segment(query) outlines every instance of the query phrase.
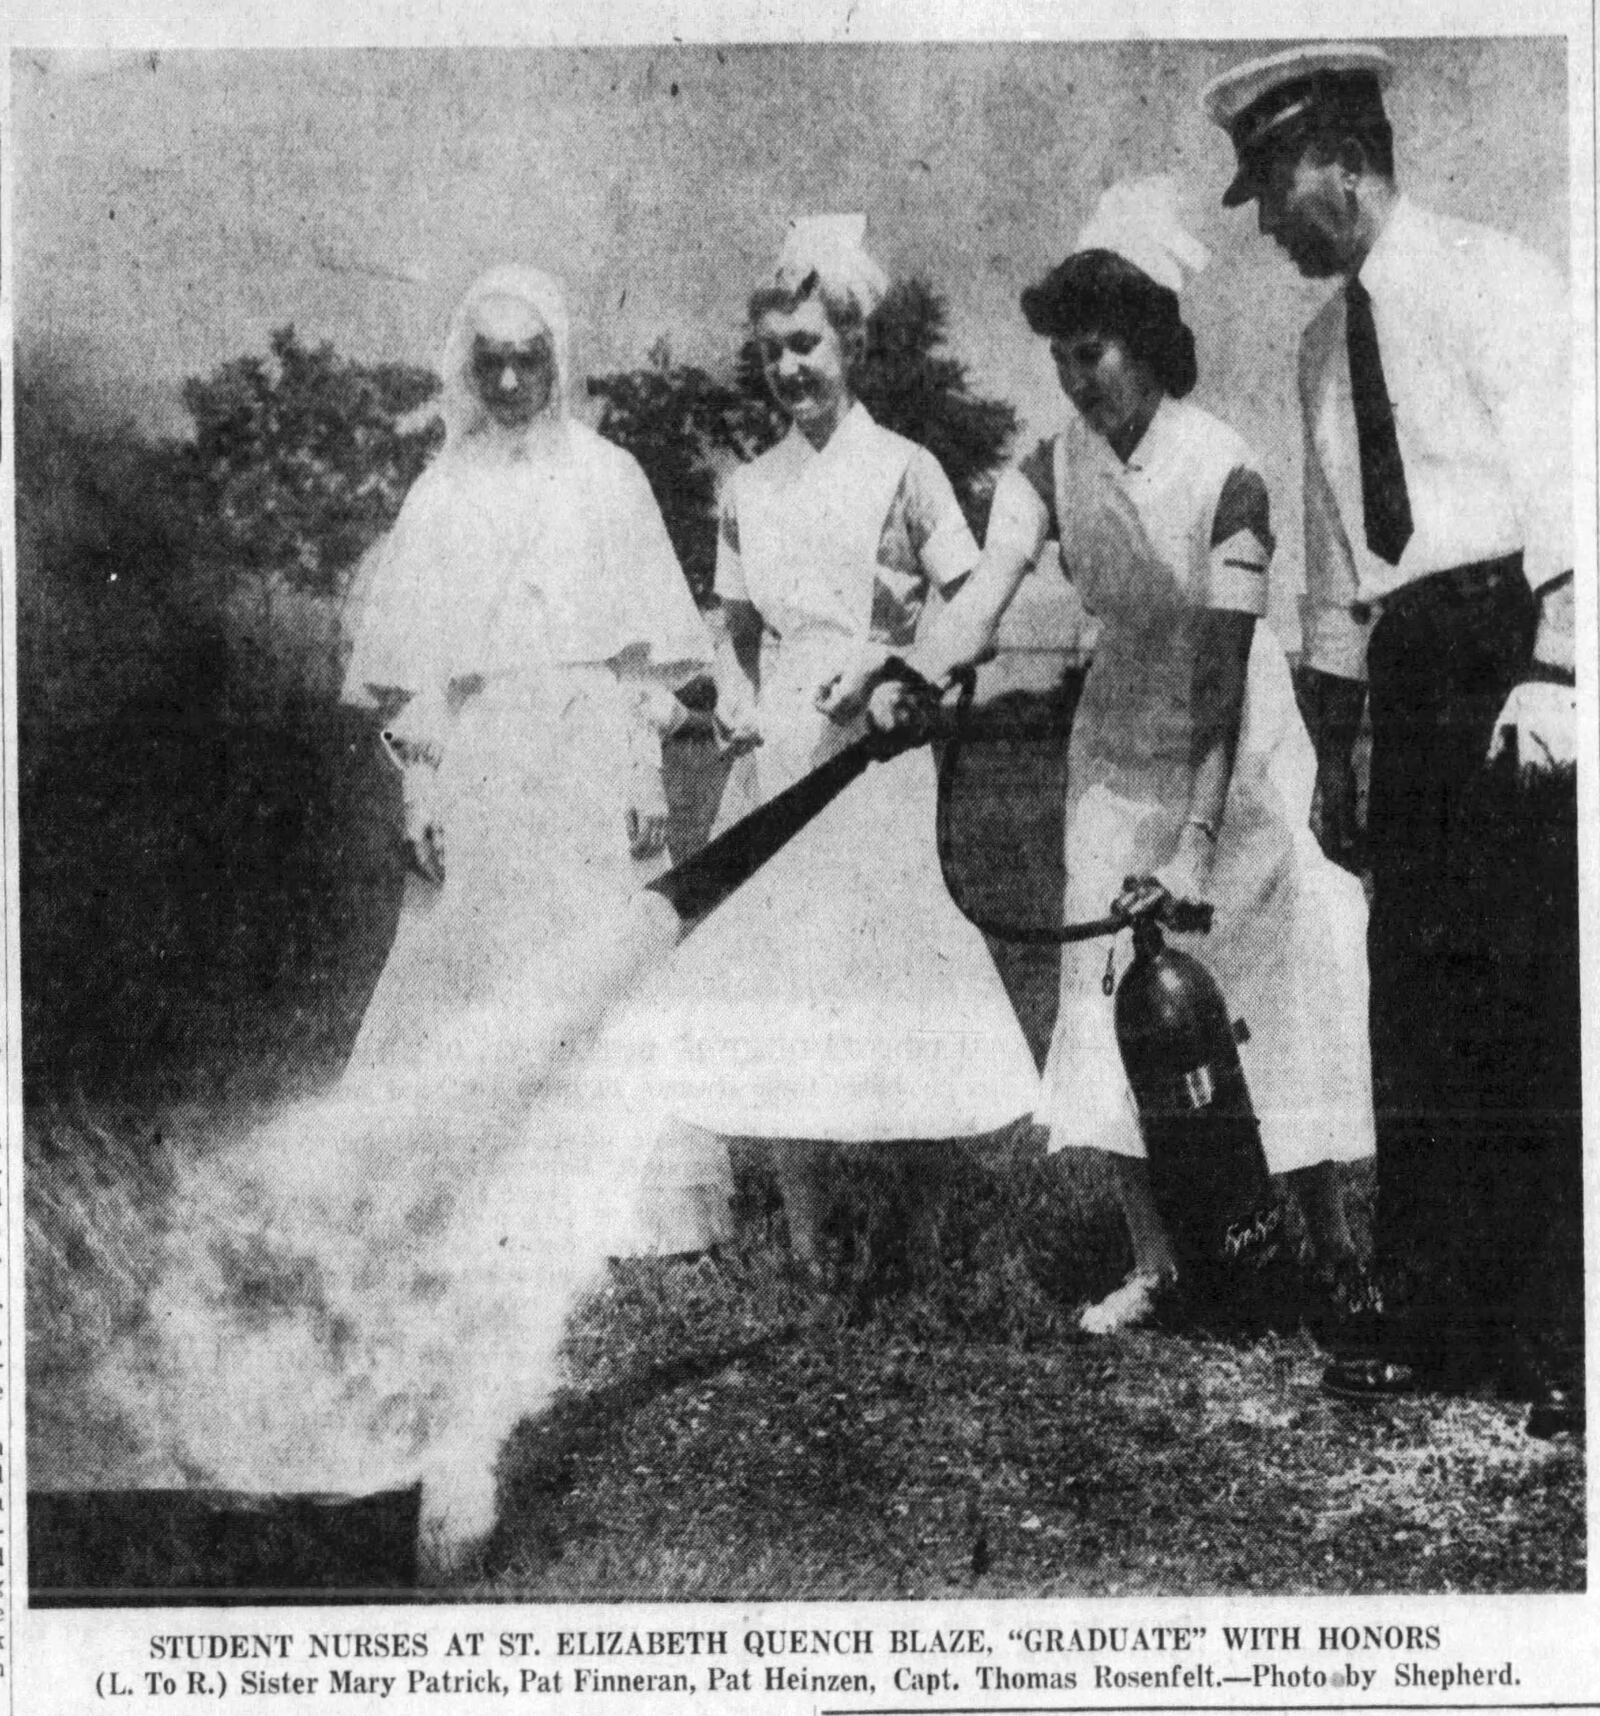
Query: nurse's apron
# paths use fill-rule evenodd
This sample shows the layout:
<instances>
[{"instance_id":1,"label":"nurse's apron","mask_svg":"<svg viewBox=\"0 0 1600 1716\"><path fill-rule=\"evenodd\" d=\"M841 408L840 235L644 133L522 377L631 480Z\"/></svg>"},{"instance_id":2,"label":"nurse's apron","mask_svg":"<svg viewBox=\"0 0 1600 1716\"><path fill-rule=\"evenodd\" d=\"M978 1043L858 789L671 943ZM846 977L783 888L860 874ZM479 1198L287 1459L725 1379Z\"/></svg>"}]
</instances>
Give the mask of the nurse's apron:
<instances>
[{"instance_id":1,"label":"nurse's apron","mask_svg":"<svg viewBox=\"0 0 1600 1716\"><path fill-rule=\"evenodd\" d=\"M1373 1146L1365 948L1366 904L1358 881L1325 858L1308 828L1316 764L1278 638L1264 619L1255 625L1243 719L1208 895L1216 911L1210 934L1172 940L1206 964L1247 1033L1240 1050L1271 1172L1372 1154ZM1230 436L1215 448L1184 446L1197 503L1162 516L1140 509L1137 490L1091 447L1082 466L1069 472L1061 445L1056 458L1057 511L1086 602L1103 620L1095 656L1073 724L1065 840L1067 922L1100 917L1129 876L1151 873L1170 857L1187 814L1187 775L1167 762L1182 753L1193 655L1183 635L1194 611L1185 592L1188 571L1208 550L1215 499L1239 451ZM1090 1146L1133 1157L1146 1154L1114 1034L1113 1002L1103 992L1109 950L1104 940L1063 948L1060 1009L1044 1075L1043 1119L1053 1148ZM1131 960L1131 935L1116 937L1112 969L1119 976Z\"/></svg>"}]
</instances>

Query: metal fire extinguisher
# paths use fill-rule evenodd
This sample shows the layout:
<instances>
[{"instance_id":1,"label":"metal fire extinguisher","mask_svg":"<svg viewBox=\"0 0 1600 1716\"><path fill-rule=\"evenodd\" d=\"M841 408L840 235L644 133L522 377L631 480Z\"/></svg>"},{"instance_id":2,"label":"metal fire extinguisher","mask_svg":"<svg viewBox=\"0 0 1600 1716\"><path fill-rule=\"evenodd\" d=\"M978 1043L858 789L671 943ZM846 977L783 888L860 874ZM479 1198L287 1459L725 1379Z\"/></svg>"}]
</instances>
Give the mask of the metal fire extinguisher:
<instances>
[{"instance_id":1,"label":"metal fire extinguisher","mask_svg":"<svg viewBox=\"0 0 1600 1716\"><path fill-rule=\"evenodd\" d=\"M940 709L937 691L896 660L884 672L909 686L918 716L905 730L865 735L708 844L702 851L649 885L670 902L687 934L868 767L935 738L945 741L939 768L937 842L946 888L967 919L996 940L1054 946L1134 930L1134 958L1115 992L1115 1031L1147 1147L1152 1194L1193 1280L1216 1268L1232 1277L1274 1255L1281 1217L1273 1195L1232 1023L1218 985L1197 957L1166 946L1162 932L1205 931L1210 927L1211 908L1175 901L1158 885L1130 884L1102 919L1058 927L1001 921L979 911L965 898L953 870L950 819L964 713L974 691L974 675L961 674L954 709Z\"/></svg>"},{"instance_id":2,"label":"metal fire extinguisher","mask_svg":"<svg viewBox=\"0 0 1600 1716\"><path fill-rule=\"evenodd\" d=\"M1130 878L1104 919L1049 927L998 920L971 908L953 872L950 815L960 744L960 718L973 693L971 674L963 676L939 771L938 849L947 889L967 919L995 939L1038 945L1058 945L1133 930L1134 958L1114 990L1115 1035L1146 1145L1152 1197L1172 1236L1193 1288L1226 1298L1231 1283L1277 1256L1282 1209L1274 1193L1238 1048L1248 1032L1231 1018L1219 986L1199 958L1166 944L1163 932L1206 933L1212 924L1212 907L1175 900L1150 879Z\"/></svg>"},{"instance_id":3,"label":"metal fire extinguisher","mask_svg":"<svg viewBox=\"0 0 1600 1716\"><path fill-rule=\"evenodd\" d=\"M1238 1046L1244 1035L1243 1023L1231 1021L1221 990L1201 960L1166 944L1162 928L1209 930L1210 906L1186 909L1157 887L1146 890L1143 902L1122 897L1119 911L1133 927L1134 958L1114 992L1115 1032L1122 1063L1137 1105L1149 1159L1152 1193L1182 1257L1192 1265L1237 1269L1265 1262L1276 1250L1282 1211L1272 1189Z\"/></svg>"}]
</instances>

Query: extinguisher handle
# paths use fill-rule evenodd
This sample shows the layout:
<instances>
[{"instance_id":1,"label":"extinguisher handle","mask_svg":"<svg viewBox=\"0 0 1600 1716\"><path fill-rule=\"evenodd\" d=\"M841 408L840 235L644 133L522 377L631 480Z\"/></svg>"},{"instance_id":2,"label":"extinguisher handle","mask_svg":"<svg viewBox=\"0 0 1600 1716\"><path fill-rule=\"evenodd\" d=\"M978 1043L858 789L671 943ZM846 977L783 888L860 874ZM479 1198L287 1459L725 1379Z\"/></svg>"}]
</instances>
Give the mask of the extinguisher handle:
<instances>
[{"instance_id":1,"label":"extinguisher handle","mask_svg":"<svg viewBox=\"0 0 1600 1716\"><path fill-rule=\"evenodd\" d=\"M1168 895L1157 915L1164 927L1179 933L1209 934L1211 930L1214 918L1214 907L1210 902L1181 900Z\"/></svg>"},{"instance_id":2,"label":"extinguisher handle","mask_svg":"<svg viewBox=\"0 0 1600 1716\"><path fill-rule=\"evenodd\" d=\"M903 693L898 726L888 729L870 726L865 741L869 750L881 761L928 743L939 735L942 689L929 681L901 657L892 655L882 663L873 679L874 686L889 683L900 685Z\"/></svg>"},{"instance_id":3,"label":"extinguisher handle","mask_svg":"<svg viewBox=\"0 0 1600 1716\"><path fill-rule=\"evenodd\" d=\"M1176 933L1209 933L1214 919L1214 908L1210 903L1176 898L1159 882L1150 876L1131 876L1124 879L1123 889L1111 906L1111 917L1130 927L1149 920Z\"/></svg>"}]
</instances>

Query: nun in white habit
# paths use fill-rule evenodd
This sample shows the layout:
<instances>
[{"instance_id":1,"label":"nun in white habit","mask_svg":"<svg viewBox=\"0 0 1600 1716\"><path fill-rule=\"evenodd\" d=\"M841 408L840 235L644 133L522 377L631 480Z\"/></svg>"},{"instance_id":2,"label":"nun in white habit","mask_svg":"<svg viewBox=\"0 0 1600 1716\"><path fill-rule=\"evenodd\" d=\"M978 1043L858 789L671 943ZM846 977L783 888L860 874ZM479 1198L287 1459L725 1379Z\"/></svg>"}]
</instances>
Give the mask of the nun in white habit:
<instances>
[{"instance_id":1,"label":"nun in white habit","mask_svg":"<svg viewBox=\"0 0 1600 1716\"><path fill-rule=\"evenodd\" d=\"M672 689L710 661L712 644L688 590L645 477L632 457L571 417L568 316L557 282L530 268L506 265L482 275L455 311L442 358L444 448L408 494L356 618L344 697L387 714L384 745L403 778L406 847L411 861L396 939L353 1050L345 1085L417 1062L465 1019L491 1020L499 1003L539 1011L542 972L557 1006L565 979L616 923L638 888L666 862L660 739L675 719ZM656 1162L655 1189L684 1208L651 1210L632 1248L689 1251L717 1237L718 1206L725 1210L726 1169L682 1161L679 1170L709 1187L664 1186L674 1175ZM486 1125L515 1126L515 1087L488 1074L476 1086ZM536 1039L542 1021L526 1016L503 1025Z\"/></svg>"}]
</instances>

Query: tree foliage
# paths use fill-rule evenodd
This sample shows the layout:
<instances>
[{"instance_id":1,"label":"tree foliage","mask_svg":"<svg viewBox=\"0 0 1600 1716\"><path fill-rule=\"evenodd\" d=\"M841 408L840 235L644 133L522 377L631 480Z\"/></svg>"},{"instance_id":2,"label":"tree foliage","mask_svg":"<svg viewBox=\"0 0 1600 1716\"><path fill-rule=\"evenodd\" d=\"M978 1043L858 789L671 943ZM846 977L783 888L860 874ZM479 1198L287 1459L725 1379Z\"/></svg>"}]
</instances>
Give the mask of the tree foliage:
<instances>
[{"instance_id":1,"label":"tree foliage","mask_svg":"<svg viewBox=\"0 0 1600 1716\"><path fill-rule=\"evenodd\" d=\"M947 351L947 305L927 282L914 277L894 284L870 324L867 352L856 382L859 396L876 421L929 449L947 473L972 527L981 536L993 480L1020 422L1010 404L973 395L965 366Z\"/></svg>"},{"instance_id":2,"label":"tree foliage","mask_svg":"<svg viewBox=\"0 0 1600 1716\"><path fill-rule=\"evenodd\" d=\"M694 595L702 602L709 598L715 562L718 469L758 453L782 432L779 418L762 391L720 382L702 368L674 363L669 345L663 339L654 346L643 368L590 379L589 393L602 401L599 433L632 453L645 472Z\"/></svg>"},{"instance_id":3,"label":"tree foliage","mask_svg":"<svg viewBox=\"0 0 1600 1716\"><path fill-rule=\"evenodd\" d=\"M259 1049L261 1002L297 979L307 946L339 944L351 925L353 980L370 988L360 948L384 945L383 901L392 899L390 769L375 763L359 716L319 699L281 697L230 612L240 569L219 545L221 500L220 457L207 468L191 445L145 439L134 424L111 419L95 388L60 353L24 348L15 378L17 683L22 1051L31 1103L65 1091L126 1093L137 1080L208 1079ZM276 442L242 424L233 436L236 454L270 461ZM314 507L298 513L301 531L320 528ZM286 630L275 640L285 653L304 646Z\"/></svg>"},{"instance_id":4,"label":"tree foliage","mask_svg":"<svg viewBox=\"0 0 1600 1716\"><path fill-rule=\"evenodd\" d=\"M75 726L104 719L130 704L190 704L213 685L225 656L214 615L196 590L192 573L194 529L167 450L142 438L130 423L110 420L65 361L47 351L19 350L15 378L18 713L22 727Z\"/></svg>"},{"instance_id":5,"label":"tree foliage","mask_svg":"<svg viewBox=\"0 0 1600 1716\"><path fill-rule=\"evenodd\" d=\"M773 445L783 432L785 419L768 395L753 340L739 352L731 385L719 382L702 369L674 364L664 341L653 350L646 368L592 379L589 391L604 401L599 431L635 455L651 483L696 598L707 599L715 564L715 492L720 471ZM972 394L965 367L946 350L947 309L943 300L924 280L912 279L894 284L869 326L867 353L855 379L858 395L877 422L929 448L947 472L970 523L980 529L994 475L1018 426L1011 406Z\"/></svg>"},{"instance_id":6,"label":"tree foliage","mask_svg":"<svg viewBox=\"0 0 1600 1716\"><path fill-rule=\"evenodd\" d=\"M412 425L405 420L432 396L439 384L429 370L393 363L368 365L338 358L329 344L307 347L288 325L271 333L269 357L243 356L184 386L184 402L194 421L194 438L177 452L179 471L210 531L209 553L242 569L281 573L300 588L321 593L335 592L344 574L388 527L439 438L438 424Z\"/></svg>"}]
</instances>

